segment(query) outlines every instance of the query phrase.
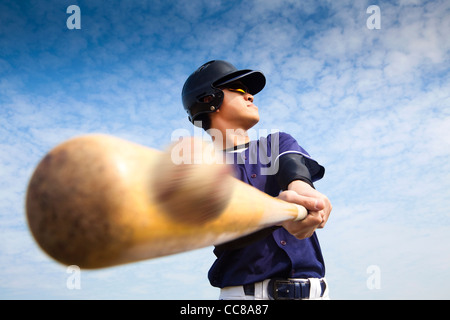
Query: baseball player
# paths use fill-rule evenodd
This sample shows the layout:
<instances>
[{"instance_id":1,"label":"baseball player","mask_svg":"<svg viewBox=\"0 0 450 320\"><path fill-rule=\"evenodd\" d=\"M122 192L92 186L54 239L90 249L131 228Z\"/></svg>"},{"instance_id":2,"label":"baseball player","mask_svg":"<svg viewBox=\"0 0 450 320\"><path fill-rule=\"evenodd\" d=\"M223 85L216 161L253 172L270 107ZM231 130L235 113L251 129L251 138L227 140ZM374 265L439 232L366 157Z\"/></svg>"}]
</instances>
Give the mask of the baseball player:
<instances>
[{"instance_id":1,"label":"baseball player","mask_svg":"<svg viewBox=\"0 0 450 320\"><path fill-rule=\"evenodd\" d=\"M313 183L324 176L324 168L313 159L297 142L291 135L283 132L274 133L251 142L247 131L259 122L258 108L254 105L254 95L262 90L266 82L265 76L259 71L237 69L230 63L220 60L214 60L204 64L188 77L182 91L183 104L191 122L209 132L215 130L223 134L214 137L222 137L222 141L214 141L215 145L220 144L227 157L231 157L237 178L275 197L302 205L309 211L308 217L301 221L290 221L278 226L265 229L247 236L215 247L214 253L217 257L208 274L211 285L220 288L220 299L329 299L328 286L325 278L325 266L315 229L324 227L332 208L331 204L326 196L315 190Z\"/></svg>"}]
</instances>

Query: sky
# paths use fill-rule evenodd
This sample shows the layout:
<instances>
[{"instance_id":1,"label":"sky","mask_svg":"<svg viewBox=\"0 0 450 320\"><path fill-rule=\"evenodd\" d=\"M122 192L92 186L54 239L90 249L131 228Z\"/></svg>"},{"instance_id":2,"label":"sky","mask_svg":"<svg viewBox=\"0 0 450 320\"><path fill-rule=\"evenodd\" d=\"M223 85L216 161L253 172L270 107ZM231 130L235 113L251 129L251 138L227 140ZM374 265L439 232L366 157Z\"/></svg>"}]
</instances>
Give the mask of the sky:
<instances>
[{"instance_id":1,"label":"sky","mask_svg":"<svg viewBox=\"0 0 450 320\"><path fill-rule=\"evenodd\" d=\"M331 298L344 300L375 299L449 299L450 269L450 83L450 2L446 0L350 1L275 0L85 1L70 0L30 1L0 0L0 299L115 299L216 300L220 290L209 285L207 273L215 258L210 247L171 256L104 269L78 272L54 261L41 251L34 241L28 228L24 208L26 188L35 167L48 151L65 140L87 133L111 134L156 149L162 149L171 142L172 133L180 129L195 133L181 104L181 90L185 80L200 65L214 59L227 60L240 69L248 68L262 71L268 80L265 89L254 97L262 119L254 129L258 132L276 130L288 132L326 169L325 177L316 183L316 188L329 197L334 208L325 228L317 231L325 260ZM80 7L80 29L69 29L66 21L71 19L70 4ZM379 15L367 8L378 5ZM372 21L379 21L379 28L373 28Z\"/></svg>"}]
</instances>

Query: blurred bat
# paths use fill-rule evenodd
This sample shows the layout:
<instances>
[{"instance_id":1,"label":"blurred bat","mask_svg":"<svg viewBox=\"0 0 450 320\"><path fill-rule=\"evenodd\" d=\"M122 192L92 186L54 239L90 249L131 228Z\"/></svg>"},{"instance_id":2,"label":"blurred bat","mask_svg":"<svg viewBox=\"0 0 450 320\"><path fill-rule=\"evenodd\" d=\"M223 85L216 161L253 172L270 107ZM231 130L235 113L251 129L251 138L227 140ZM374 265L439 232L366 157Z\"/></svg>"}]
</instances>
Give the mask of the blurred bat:
<instances>
[{"instance_id":1,"label":"blurred bat","mask_svg":"<svg viewBox=\"0 0 450 320\"><path fill-rule=\"evenodd\" d=\"M230 166L219 160L210 144L191 138L185 138L163 152L107 135L87 135L68 140L57 146L44 157L35 170L28 185L26 200L26 211L29 227L39 246L49 255L63 264L76 265L82 268L101 268L164 256L226 242L287 220L299 220L305 218L307 212L305 208L270 196L232 176Z\"/></svg>"}]
</instances>

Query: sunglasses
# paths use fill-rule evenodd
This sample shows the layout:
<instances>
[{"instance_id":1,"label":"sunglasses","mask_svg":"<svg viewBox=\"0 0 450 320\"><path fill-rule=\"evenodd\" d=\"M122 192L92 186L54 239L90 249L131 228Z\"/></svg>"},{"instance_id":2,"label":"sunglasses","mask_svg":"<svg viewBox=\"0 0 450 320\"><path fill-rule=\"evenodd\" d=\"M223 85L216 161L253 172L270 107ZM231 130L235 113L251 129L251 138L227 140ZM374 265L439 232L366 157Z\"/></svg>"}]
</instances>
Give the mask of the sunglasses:
<instances>
[{"instance_id":1,"label":"sunglasses","mask_svg":"<svg viewBox=\"0 0 450 320\"><path fill-rule=\"evenodd\" d=\"M236 83L228 86L225 88L233 92L236 92L244 94L248 93L248 90L246 86L242 84L238 83Z\"/></svg>"},{"instance_id":2,"label":"sunglasses","mask_svg":"<svg viewBox=\"0 0 450 320\"><path fill-rule=\"evenodd\" d=\"M248 93L243 89L237 89L231 88L227 88L229 91L242 93L243 94Z\"/></svg>"}]
</instances>

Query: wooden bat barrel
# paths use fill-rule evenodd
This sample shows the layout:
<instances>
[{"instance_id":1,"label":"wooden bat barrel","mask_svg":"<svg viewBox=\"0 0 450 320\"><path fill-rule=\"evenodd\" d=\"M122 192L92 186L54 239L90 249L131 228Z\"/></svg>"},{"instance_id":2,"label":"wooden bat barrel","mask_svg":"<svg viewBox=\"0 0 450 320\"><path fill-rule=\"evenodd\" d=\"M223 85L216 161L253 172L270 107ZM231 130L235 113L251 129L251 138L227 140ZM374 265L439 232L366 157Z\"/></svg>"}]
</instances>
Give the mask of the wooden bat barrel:
<instances>
[{"instance_id":1,"label":"wooden bat barrel","mask_svg":"<svg viewBox=\"0 0 450 320\"><path fill-rule=\"evenodd\" d=\"M305 208L272 197L232 177L227 165L219 162L184 164L175 164L173 160L174 152L181 145L176 145L167 151L162 152L108 135L87 135L71 139L55 147L40 161L29 182L26 198L26 211L29 228L39 246L51 257L66 265L77 265L82 268L101 268L169 255L229 241L286 220L303 219L307 213ZM202 141L200 153L205 154L205 145Z\"/></svg>"}]
</instances>

